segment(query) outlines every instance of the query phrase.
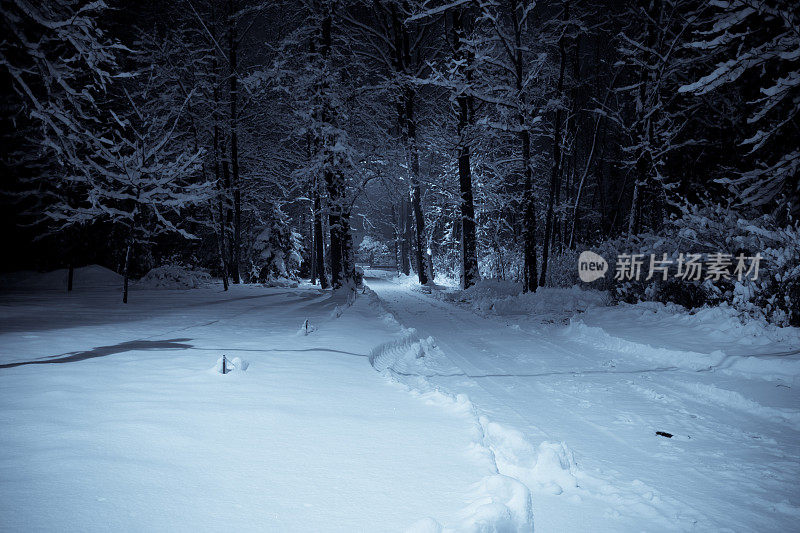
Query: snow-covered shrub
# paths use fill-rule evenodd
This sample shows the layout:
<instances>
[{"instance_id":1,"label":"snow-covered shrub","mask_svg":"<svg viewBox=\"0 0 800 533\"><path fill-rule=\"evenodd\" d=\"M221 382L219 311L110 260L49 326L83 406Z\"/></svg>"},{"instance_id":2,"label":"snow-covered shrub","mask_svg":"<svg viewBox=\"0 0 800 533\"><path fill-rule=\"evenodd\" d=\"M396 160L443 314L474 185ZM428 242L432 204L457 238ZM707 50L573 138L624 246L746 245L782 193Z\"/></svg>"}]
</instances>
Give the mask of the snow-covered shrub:
<instances>
[{"instance_id":1,"label":"snow-covered shrub","mask_svg":"<svg viewBox=\"0 0 800 533\"><path fill-rule=\"evenodd\" d=\"M795 223L779 228L774 216L764 215L750 220L742 218L734 211L717 206L705 207L688 206L683 209L682 216L671 219L660 234L649 233L623 237L605 242L592 249L609 261L609 272L604 279L593 283L592 287L609 289L616 299L627 302L649 301L674 302L689 308L728 303L742 315L765 319L779 325L800 325L800 227ZM706 279L705 269L701 281L675 279L675 265L681 252L702 254L707 261L708 254L719 253L732 254L735 267L735 257L741 254L749 258L759 253L761 257L757 281L745 275L740 282L736 276L718 279ZM618 281L614 279L617 255L632 253L645 255L640 281ZM651 253L659 259L664 255L673 262L668 280L664 282L658 274L651 280L646 280Z\"/></svg>"},{"instance_id":2,"label":"snow-covered shrub","mask_svg":"<svg viewBox=\"0 0 800 533\"><path fill-rule=\"evenodd\" d=\"M479 252L479 270L483 278L495 278L505 280L517 280L521 279L522 271L522 255L519 247L514 243L503 244L493 241L482 246Z\"/></svg>"},{"instance_id":3,"label":"snow-covered shrub","mask_svg":"<svg viewBox=\"0 0 800 533\"><path fill-rule=\"evenodd\" d=\"M573 249L566 249L559 253L551 255L548 260L548 264L546 286L551 287L571 287L580 283L576 266L578 263L578 257L581 250Z\"/></svg>"},{"instance_id":4,"label":"snow-covered shrub","mask_svg":"<svg viewBox=\"0 0 800 533\"><path fill-rule=\"evenodd\" d=\"M734 283L732 304L734 308L753 316L761 316L779 325L787 325L800 326L800 225L778 228L774 227L774 220L740 221L740 226L747 235L749 243L757 247L753 249L762 255L762 270L757 281L748 279Z\"/></svg>"},{"instance_id":5,"label":"snow-covered shrub","mask_svg":"<svg viewBox=\"0 0 800 533\"><path fill-rule=\"evenodd\" d=\"M439 252L432 255L433 268L435 273L435 282L438 284L453 286L459 286L461 275L461 262L460 253L453 248L449 247L448 248L442 247Z\"/></svg>"},{"instance_id":6,"label":"snow-covered shrub","mask_svg":"<svg viewBox=\"0 0 800 533\"><path fill-rule=\"evenodd\" d=\"M689 309L697 308L709 303L711 299L707 290L703 285L679 280L670 279L665 282L658 282L657 300L663 303L675 303Z\"/></svg>"},{"instance_id":7,"label":"snow-covered shrub","mask_svg":"<svg viewBox=\"0 0 800 533\"><path fill-rule=\"evenodd\" d=\"M293 230L289 225L286 217L280 210L276 209L268 221L257 231L250 248L250 281L265 283L281 279L296 279L302 258L302 236Z\"/></svg>"},{"instance_id":8,"label":"snow-covered shrub","mask_svg":"<svg viewBox=\"0 0 800 533\"><path fill-rule=\"evenodd\" d=\"M362 240L357 249L357 261L373 265L388 265L394 263L394 259L393 254L385 243L367 235Z\"/></svg>"},{"instance_id":9,"label":"snow-covered shrub","mask_svg":"<svg viewBox=\"0 0 800 533\"><path fill-rule=\"evenodd\" d=\"M209 273L204 270L185 266L180 264L168 264L151 269L148 273L137 282L138 287L150 289L190 289L206 287L212 283L212 279Z\"/></svg>"}]
</instances>

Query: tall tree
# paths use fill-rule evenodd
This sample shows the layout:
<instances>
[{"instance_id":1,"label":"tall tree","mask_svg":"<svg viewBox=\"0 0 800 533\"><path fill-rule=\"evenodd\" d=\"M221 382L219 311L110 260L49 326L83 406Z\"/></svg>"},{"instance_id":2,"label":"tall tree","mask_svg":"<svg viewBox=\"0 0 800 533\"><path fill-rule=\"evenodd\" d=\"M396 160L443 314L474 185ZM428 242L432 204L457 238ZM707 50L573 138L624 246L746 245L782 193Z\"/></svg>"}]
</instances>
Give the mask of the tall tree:
<instances>
[{"instance_id":1,"label":"tall tree","mask_svg":"<svg viewBox=\"0 0 800 533\"><path fill-rule=\"evenodd\" d=\"M542 264L539 285L545 285L550 251L554 235L554 224L556 193L560 186L562 165L562 133L564 104L561 100L564 94L564 84L567 52L566 47L566 22L569 20L569 12L570 4L568 0L562 4L562 19L565 23L560 26L560 35L558 39L558 55L559 59L558 78L555 93L555 109L553 115L553 130L552 151L553 155L551 175L549 186L542 257Z\"/></svg>"},{"instance_id":2,"label":"tall tree","mask_svg":"<svg viewBox=\"0 0 800 533\"><path fill-rule=\"evenodd\" d=\"M475 284L479 279L477 252L476 224L470 160L470 134L474 113L474 96L472 92L472 65L475 53L470 49L467 41L471 14L468 8L460 6L451 10L451 33L454 67L454 94L456 103L458 144L457 152L460 198L460 212L462 251L462 269L461 284L464 289Z\"/></svg>"}]
</instances>

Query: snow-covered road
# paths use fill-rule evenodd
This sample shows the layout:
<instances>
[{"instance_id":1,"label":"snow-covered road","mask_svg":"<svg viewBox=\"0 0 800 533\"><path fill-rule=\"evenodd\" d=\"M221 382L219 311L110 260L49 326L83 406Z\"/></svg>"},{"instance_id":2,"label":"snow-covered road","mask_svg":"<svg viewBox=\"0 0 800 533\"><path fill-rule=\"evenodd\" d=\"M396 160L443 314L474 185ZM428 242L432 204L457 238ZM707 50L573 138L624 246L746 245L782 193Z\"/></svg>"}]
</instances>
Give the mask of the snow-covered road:
<instances>
[{"instance_id":1,"label":"snow-covered road","mask_svg":"<svg viewBox=\"0 0 800 533\"><path fill-rule=\"evenodd\" d=\"M366 298L351 306L311 287L292 289L234 286L227 294L218 289L133 291L129 305L121 306L117 287L66 294L59 291L0 292L0 531L401 531L429 515L444 523L459 523L465 507L477 497L474 484L496 473L492 463L474 452L474 417L457 404L432 395L415 395L375 373L367 360L371 348L396 334L397 326L380 318L381 312ZM226 353L235 372L223 375L213 369L221 355ZM306 318L316 330L307 336L297 332Z\"/></svg>"},{"instance_id":2,"label":"snow-covered road","mask_svg":"<svg viewBox=\"0 0 800 533\"><path fill-rule=\"evenodd\" d=\"M800 396L792 378L750 375L718 369L726 354L716 351L714 331L700 332L672 325L672 331L656 331L658 324L632 316L614 317L612 309L603 309L614 321L623 320L632 338L619 337L600 327L538 325L517 319L477 315L473 311L391 281L370 279L369 284L400 323L417 331L409 334L422 341L425 364L405 364L401 359L382 363L395 378L423 389L429 387L455 394L467 394L481 416L485 444L493 450L500 472L524 482L532 491L536 531L637 531L676 530L786 531L794 529L800 516L800 497L797 482L800 477ZM658 347L638 343L641 338L658 338ZM764 346L760 350L784 351L786 346ZM656 435L657 430L673 434L672 439ZM685 349L688 338L697 351Z\"/></svg>"}]
</instances>

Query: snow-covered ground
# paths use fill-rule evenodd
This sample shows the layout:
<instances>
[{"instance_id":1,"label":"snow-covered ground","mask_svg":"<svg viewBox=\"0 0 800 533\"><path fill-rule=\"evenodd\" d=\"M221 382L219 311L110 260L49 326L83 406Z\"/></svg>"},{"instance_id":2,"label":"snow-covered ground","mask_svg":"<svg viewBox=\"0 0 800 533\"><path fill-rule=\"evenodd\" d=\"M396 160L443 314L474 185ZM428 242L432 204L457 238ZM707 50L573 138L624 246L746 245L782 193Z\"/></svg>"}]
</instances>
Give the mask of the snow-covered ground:
<instances>
[{"instance_id":1,"label":"snow-covered ground","mask_svg":"<svg viewBox=\"0 0 800 533\"><path fill-rule=\"evenodd\" d=\"M64 273L14 275L0 281L0 530L377 531L536 531L792 530L800 517L800 395L800 332L741 323L726 309L704 310L695 315L658 304L606 307L603 294L577 290L545 290L519 297L514 288L486 283L469 291L423 293L410 282L374 278L354 303L311 287L212 286L190 290L150 289L134 284L128 306L120 303L118 276L97 266L76 271L76 292L63 292ZM223 353L233 371L219 373Z\"/></svg>"},{"instance_id":2,"label":"snow-covered ground","mask_svg":"<svg viewBox=\"0 0 800 533\"><path fill-rule=\"evenodd\" d=\"M742 325L728 309L709 309L692 316L678 308L652 304L606 307L602 294L572 290L545 289L534 295L513 296L486 284L471 290L451 293L434 290L432 295L387 280L368 280L398 321L411 329L403 342L380 357L383 371L419 389L467 395L479 415L486 445L493 451L500 472L523 482L532 492L536 531L644 531L675 530L786 531L795 529L800 513L800 396L800 331L753 324Z\"/></svg>"},{"instance_id":3,"label":"snow-covered ground","mask_svg":"<svg viewBox=\"0 0 800 533\"><path fill-rule=\"evenodd\" d=\"M234 286L226 293L219 287L187 291L134 289L127 307L121 304L118 284L67 293L46 288L60 285L64 275L20 276L0 293L0 531L401 531L414 524L425 525L429 516L459 529L480 522L483 499L519 496L523 507L529 500L525 488L498 477L490 453L480 446L479 432L468 406L438 394L415 394L377 374L369 364L371 349L400 331L367 294L351 306L309 286L293 289ZM76 286L84 287L115 279L112 273L89 269L76 272ZM220 356L226 354L235 370L224 375L218 372ZM310 334L299 330L308 318Z\"/></svg>"}]
</instances>

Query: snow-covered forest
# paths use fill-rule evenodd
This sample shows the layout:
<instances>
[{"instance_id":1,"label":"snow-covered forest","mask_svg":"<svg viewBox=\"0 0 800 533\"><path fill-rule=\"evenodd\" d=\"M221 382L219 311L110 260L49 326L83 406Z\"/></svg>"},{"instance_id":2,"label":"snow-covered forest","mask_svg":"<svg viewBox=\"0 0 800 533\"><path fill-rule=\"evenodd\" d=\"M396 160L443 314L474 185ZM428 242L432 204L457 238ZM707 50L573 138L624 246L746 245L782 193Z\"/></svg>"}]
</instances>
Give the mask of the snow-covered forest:
<instances>
[{"instance_id":1,"label":"snow-covered forest","mask_svg":"<svg viewBox=\"0 0 800 533\"><path fill-rule=\"evenodd\" d=\"M784 0L0 0L0 208L5 249L0 281L0 530L518 531L791 530L800 514L800 379L800 6Z\"/></svg>"}]
</instances>

